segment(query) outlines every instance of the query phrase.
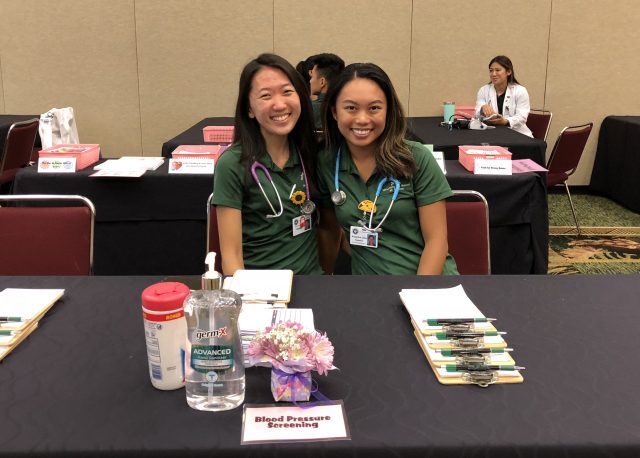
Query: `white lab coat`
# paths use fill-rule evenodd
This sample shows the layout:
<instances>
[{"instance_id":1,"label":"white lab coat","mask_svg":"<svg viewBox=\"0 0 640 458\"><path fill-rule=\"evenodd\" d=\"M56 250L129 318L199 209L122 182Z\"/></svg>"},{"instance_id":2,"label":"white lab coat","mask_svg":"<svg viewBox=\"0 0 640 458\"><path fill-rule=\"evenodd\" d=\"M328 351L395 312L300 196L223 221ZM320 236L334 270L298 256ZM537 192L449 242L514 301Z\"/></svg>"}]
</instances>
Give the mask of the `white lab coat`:
<instances>
[{"instance_id":1,"label":"white lab coat","mask_svg":"<svg viewBox=\"0 0 640 458\"><path fill-rule=\"evenodd\" d=\"M526 124L530 109L529 95L525 87L518 84L508 84L504 100L502 114L509 122L510 128L530 137L533 137L532 133ZM489 83L481 87L478 92L475 109L477 115L481 115L481 107L486 104L490 104L495 112L499 113L497 102L497 94L493 84Z\"/></svg>"}]
</instances>

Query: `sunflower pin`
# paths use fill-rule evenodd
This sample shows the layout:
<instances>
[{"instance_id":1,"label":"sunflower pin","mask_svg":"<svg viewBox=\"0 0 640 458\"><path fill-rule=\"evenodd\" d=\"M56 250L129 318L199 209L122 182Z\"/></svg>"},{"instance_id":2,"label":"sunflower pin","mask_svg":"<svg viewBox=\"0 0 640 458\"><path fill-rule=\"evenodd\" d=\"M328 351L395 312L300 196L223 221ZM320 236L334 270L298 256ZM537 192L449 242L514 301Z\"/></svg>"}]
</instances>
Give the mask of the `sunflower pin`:
<instances>
[{"instance_id":1,"label":"sunflower pin","mask_svg":"<svg viewBox=\"0 0 640 458\"><path fill-rule=\"evenodd\" d=\"M306 193L303 191L296 191L291 195L291 199L292 203L299 206L303 204L306 200Z\"/></svg>"}]
</instances>

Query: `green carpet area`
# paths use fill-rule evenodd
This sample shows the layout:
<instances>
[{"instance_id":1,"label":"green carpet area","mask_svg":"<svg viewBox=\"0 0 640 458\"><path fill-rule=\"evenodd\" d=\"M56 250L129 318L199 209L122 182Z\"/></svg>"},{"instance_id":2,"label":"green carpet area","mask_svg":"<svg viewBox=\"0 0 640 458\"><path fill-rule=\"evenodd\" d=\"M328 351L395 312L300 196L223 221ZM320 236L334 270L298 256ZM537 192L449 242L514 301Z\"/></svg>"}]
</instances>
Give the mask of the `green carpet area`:
<instances>
[{"instance_id":1,"label":"green carpet area","mask_svg":"<svg viewBox=\"0 0 640 458\"><path fill-rule=\"evenodd\" d=\"M549 196L549 222L550 226L549 247L549 262L548 273L552 275L579 274L640 274L640 214L635 213L606 198L582 193L572 193L578 219L582 229L582 235L578 237L568 199L565 193L557 193L555 189Z\"/></svg>"}]
</instances>

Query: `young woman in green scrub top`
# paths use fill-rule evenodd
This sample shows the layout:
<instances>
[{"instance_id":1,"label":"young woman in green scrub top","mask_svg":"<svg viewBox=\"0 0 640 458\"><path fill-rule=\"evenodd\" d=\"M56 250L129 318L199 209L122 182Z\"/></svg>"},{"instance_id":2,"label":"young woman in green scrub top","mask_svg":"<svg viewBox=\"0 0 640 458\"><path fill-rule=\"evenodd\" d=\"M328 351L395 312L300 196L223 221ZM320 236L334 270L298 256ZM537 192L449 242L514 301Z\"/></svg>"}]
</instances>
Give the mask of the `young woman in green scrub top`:
<instances>
[{"instance_id":1,"label":"young woman in green scrub top","mask_svg":"<svg viewBox=\"0 0 640 458\"><path fill-rule=\"evenodd\" d=\"M326 98L326 107L323 117L325 133L325 150L320 157L318 167L318 182L321 204L320 242L322 263L327 271L333 262L341 228L350 246L352 274L457 274L455 263L448 253L445 199L452 195L449 185L430 152L423 145L405 140L406 123L402 108L391 82L385 72L375 64L350 64L331 85Z\"/></svg>"},{"instance_id":2,"label":"young woman in green scrub top","mask_svg":"<svg viewBox=\"0 0 640 458\"><path fill-rule=\"evenodd\" d=\"M316 150L312 109L306 83L295 69L284 59L274 54L262 54L247 64L241 73L235 117L234 142L219 159L215 169L213 202L216 206L223 272L229 276L239 269L291 269L297 274L321 274L317 253L316 218L309 173L314 170Z\"/></svg>"}]
</instances>

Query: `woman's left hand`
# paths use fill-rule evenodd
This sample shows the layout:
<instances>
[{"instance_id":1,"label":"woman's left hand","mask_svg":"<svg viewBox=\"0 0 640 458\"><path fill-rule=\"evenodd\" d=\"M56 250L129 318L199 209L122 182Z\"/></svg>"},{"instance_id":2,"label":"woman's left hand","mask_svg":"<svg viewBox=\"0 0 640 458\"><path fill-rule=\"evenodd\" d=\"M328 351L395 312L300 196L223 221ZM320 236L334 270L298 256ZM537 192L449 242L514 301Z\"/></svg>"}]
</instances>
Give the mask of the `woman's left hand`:
<instances>
[{"instance_id":1,"label":"woman's left hand","mask_svg":"<svg viewBox=\"0 0 640 458\"><path fill-rule=\"evenodd\" d=\"M508 126L509 124L508 120L500 115L497 115L499 116L490 120L484 120L483 122L486 124L494 126Z\"/></svg>"}]
</instances>

